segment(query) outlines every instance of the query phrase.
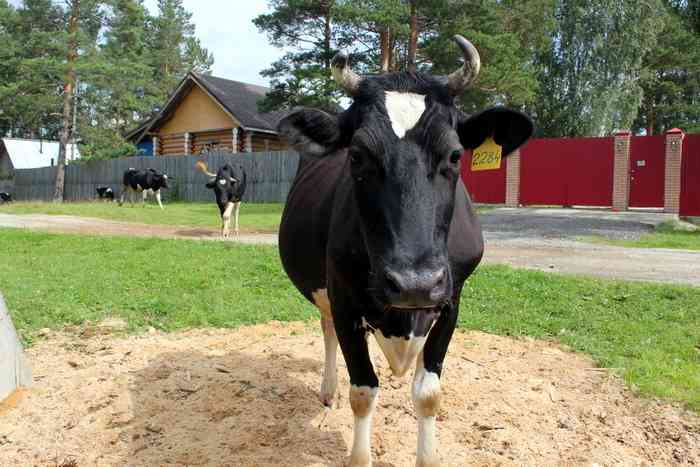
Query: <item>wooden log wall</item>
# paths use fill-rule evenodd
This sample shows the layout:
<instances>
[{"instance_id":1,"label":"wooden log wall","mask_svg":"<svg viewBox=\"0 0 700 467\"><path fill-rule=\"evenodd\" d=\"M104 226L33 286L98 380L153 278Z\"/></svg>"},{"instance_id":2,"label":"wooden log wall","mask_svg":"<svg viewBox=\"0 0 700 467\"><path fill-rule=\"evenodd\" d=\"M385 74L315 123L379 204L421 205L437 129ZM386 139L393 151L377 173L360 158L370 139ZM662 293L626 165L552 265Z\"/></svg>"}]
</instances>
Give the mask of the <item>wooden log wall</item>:
<instances>
[{"instance_id":1,"label":"wooden log wall","mask_svg":"<svg viewBox=\"0 0 700 467\"><path fill-rule=\"evenodd\" d=\"M145 156L69 164L66 169L65 200L70 201L92 200L97 198L95 190L97 186L111 186L118 197L121 193L123 174L129 168L152 168L166 173L173 179L170 183L171 188L163 191L163 196L166 201L178 200L187 201L213 201L212 191L204 187L209 178L194 168L195 162L200 159L205 161L212 172L227 162L233 165L240 165L247 171L247 189L243 202L284 202L296 173L299 157L297 153L292 151L243 153L214 153L198 156L157 157ZM17 200L40 200L51 201L53 194L56 172L55 166L47 168L15 170L13 197Z\"/></svg>"}]
</instances>

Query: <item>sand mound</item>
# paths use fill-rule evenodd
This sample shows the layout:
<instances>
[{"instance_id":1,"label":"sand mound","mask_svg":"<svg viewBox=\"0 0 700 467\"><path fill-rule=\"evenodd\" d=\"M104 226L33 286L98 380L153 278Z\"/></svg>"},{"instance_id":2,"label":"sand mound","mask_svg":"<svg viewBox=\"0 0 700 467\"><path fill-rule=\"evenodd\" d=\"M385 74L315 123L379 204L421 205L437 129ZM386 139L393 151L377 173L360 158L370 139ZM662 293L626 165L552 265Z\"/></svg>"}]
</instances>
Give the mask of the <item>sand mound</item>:
<instances>
[{"instance_id":1,"label":"sand mound","mask_svg":"<svg viewBox=\"0 0 700 467\"><path fill-rule=\"evenodd\" d=\"M212 466L342 466L351 441L352 418L347 398L348 383L344 364L339 364L339 407L327 413L316 398L322 372L322 338L314 326L272 323L238 330L199 330L170 334L151 333L143 336L115 337L98 333L90 337L56 333L27 352L36 376L36 387L26 393L14 407L5 407L0 414L0 464L18 466L117 466L203 465ZM596 369L590 360L545 342L504 338L480 333L457 333L453 341L443 377L443 406L438 425L442 459L445 465L696 465L700 464L700 420L667 405L635 399L608 371ZM388 366L373 347L382 385L373 438L374 464L381 467L414 465L416 426L409 394L409 382L390 378Z\"/></svg>"}]
</instances>

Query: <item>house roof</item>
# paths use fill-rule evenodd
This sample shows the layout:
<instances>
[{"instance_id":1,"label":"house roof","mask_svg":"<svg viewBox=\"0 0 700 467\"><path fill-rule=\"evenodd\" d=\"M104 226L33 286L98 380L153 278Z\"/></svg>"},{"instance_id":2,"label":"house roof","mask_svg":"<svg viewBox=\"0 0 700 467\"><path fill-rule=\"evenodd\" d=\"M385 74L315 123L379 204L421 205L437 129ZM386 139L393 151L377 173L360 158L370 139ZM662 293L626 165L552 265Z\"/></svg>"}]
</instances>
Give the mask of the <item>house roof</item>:
<instances>
[{"instance_id":1,"label":"house roof","mask_svg":"<svg viewBox=\"0 0 700 467\"><path fill-rule=\"evenodd\" d=\"M261 86L196 73L192 73L195 79L199 83L217 99L222 106L238 120L245 129L270 131L276 133L276 126L281 116L281 112L260 113L256 104L269 92L269 88Z\"/></svg>"},{"instance_id":2,"label":"house roof","mask_svg":"<svg viewBox=\"0 0 700 467\"><path fill-rule=\"evenodd\" d=\"M225 112L241 125L242 129L246 131L259 131L277 134L276 126L283 113L279 112L262 113L258 111L257 104L270 89L265 87L192 72L190 72L180 83L160 112L152 118L127 134L126 137L136 143L145 137L152 129L168 119L175 111L179 104L194 86L199 86L219 104Z\"/></svg>"},{"instance_id":3,"label":"house roof","mask_svg":"<svg viewBox=\"0 0 700 467\"><path fill-rule=\"evenodd\" d=\"M55 141L36 140L11 138L3 138L1 141L5 148L15 169L27 169L51 166L57 164L59 149L59 143ZM80 156L78 145L68 144L66 158L67 161L78 159Z\"/></svg>"}]
</instances>

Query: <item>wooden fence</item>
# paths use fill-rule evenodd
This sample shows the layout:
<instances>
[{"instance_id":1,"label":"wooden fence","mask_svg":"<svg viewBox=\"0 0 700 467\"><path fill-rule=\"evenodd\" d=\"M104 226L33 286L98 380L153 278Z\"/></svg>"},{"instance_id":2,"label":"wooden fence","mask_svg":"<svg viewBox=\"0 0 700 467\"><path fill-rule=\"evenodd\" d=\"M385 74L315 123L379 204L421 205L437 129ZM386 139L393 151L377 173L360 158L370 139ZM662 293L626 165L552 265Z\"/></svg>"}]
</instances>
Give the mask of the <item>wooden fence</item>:
<instances>
[{"instance_id":1,"label":"wooden fence","mask_svg":"<svg viewBox=\"0 0 700 467\"><path fill-rule=\"evenodd\" d=\"M213 201L212 191L204 187L209 178L195 169L195 161L204 160L212 172L216 172L217 168L227 162L242 166L247 174L247 185L244 201L251 202L284 202L296 172L299 157L297 153L290 151L280 152L234 153L220 153L201 156L169 156L155 157L145 156L81 163L72 163L66 167L65 200L70 201L88 200L96 198L96 186L111 186L117 196L121 193L123 173L129 168L152 168L169 175L169 189L163 190L164 200L201 201ZM52 200L56 173L56 167L15 170L13 194L14 199L19 201L40 200Z\"/></svg>"}]
</instances>

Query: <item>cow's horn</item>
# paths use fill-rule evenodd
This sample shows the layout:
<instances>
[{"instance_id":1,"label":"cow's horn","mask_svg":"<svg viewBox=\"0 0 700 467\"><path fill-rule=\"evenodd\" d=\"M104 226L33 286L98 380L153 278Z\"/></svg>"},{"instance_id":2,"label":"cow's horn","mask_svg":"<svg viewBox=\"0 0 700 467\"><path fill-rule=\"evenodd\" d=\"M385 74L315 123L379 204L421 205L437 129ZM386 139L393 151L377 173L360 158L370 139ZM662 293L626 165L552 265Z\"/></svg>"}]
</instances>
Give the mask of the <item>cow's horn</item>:
<instances>
[{"instance_id":1,"label":"cow's horn","mask_svg":"<svg viewBox=\"0 0 700 467\"><path fill-rule=\"evenodd\" d=\"M464 65L448 76L448 81L447 86L451 95L455 96L459 95L466 89L470 82L474 80L478 74L480 69L480 56L473 44L460 35L455 35L454 39L462 51L464 58Z\"/></svg>"},{"instance_id":2,"label":"cow's horn","mask_svg":"<svg viewBox=\"0 0 700 467\"><path fill-rule=\"evenodd\" d=\"M349 56L344 52L338 52L332 60L331 65L333 79L345 90L348 95L353 96L357 94L362 78L349 67Z\"/></svg>"}]
</instances>

